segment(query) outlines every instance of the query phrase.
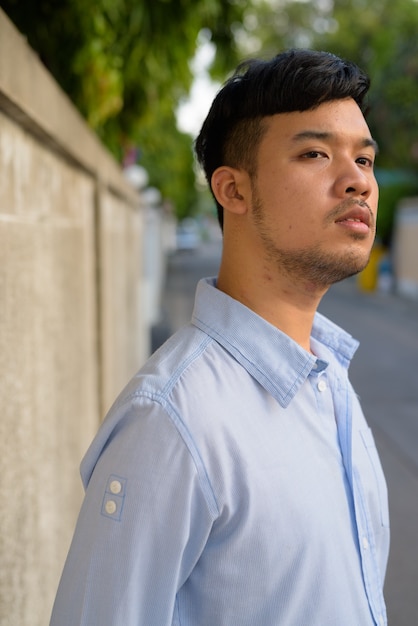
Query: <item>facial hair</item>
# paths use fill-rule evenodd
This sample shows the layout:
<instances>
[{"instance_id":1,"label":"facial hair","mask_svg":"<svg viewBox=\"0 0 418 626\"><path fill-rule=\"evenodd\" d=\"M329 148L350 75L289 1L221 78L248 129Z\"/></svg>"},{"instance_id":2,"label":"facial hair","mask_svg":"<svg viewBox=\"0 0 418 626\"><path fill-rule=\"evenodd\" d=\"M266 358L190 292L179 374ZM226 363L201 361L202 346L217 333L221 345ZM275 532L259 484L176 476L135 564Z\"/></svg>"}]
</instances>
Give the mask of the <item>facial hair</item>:
<instances>
[{"instance_id":1,"label":"facial hair","mask_svg":"<svg viewBox=\"0 0 418 626\"><path fill-rule=\"evenodd\" d=\"M280 273L288 275L292 280L314 285L320 288L326 288L335 283L341 281L362 271L369 262L370 254L361 254L354 248L349 248L344 252L338 254L324 250L318 244L296 249L279 249L271 236L271 230L266 222L263 206L255 189L253 189L253 210L254 222L264 247L267 260L275 265ZM335 222L349 207L359 204L358 200L348 199L338 205L327 217L325 224ZM364 239L364 235L352 233L352 241ZM371 219L371 228L374 229L374 217L369 208ZM359 203L368 208L367 203Z\"/></svg>"}]
</instances>

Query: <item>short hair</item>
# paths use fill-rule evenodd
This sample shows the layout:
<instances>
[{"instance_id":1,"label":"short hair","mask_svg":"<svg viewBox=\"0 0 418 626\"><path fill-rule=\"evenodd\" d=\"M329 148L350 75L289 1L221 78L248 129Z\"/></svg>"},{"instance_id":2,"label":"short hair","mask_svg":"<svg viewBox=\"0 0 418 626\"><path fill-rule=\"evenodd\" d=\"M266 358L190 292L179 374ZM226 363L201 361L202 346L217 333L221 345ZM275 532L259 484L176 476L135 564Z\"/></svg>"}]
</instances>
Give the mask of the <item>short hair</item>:
<instances>
[{"instance_id":1,"label":"short hair","mask_svg":"<svg viewBox=\"0 0 418 626\"><path fill-rule=\"evenodd\" d=\"M277 55L270 60L252 59L241 63L216 96L195 143L196 154L211 189L211 178L214 171L222 165L245 169L253 176L256 162L256 152L265 130L263 118L281 113L311 110L328 101L352 98L365 114L365 98L371 82L368 77L354 62L346 61L330 53L304 49L291 49ZM220 225L223 229L223 208L215 198Z\"/></svg>"}]
</instances>

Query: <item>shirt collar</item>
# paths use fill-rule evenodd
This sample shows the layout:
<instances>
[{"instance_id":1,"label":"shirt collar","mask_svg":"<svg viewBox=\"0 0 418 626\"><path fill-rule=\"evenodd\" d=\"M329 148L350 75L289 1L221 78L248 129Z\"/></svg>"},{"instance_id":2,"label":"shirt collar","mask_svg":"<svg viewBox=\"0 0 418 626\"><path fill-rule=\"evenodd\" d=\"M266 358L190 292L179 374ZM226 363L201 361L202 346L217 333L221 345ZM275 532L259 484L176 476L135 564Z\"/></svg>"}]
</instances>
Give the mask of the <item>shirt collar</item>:
<instances>
[{"instance_id":1,"label":"shirt collar","mask_svg":"<svg viewBox=\"0 0 418 626\"><path fill-rule=\"evenodd\" d=\"M216 288L216 278L203 279L198 283L192 323L210 336L226 349L267 391L272 394L283 407L287 407L312 370L317 368L318 358L306 351L288 336L241 303ZM333 353L339 362L346 367L359 344L352 337L318 312L315 317L312 336L318 344L322 353L317 356L322 360L329 360Z\"/></svg>"}]
</instances>

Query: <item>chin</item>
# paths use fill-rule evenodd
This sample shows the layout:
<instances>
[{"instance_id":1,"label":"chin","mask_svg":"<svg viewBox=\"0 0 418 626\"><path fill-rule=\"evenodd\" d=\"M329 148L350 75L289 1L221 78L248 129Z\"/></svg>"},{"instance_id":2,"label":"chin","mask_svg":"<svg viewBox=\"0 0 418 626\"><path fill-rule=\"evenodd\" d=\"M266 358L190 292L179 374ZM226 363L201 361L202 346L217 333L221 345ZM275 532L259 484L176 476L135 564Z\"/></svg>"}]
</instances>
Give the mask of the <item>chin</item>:
<instances>
[{"instance_id":1,"label":"chin","mask_svg":"<svg viewBox=\"0 0 418 626\"><path fill-rule=\"evenodd\" d=\"M312 264L308 272L313 283L323 287L328 287L333 284L340 282L350 277L358 274L365 269L369 262L370 254L364 255L360 255L352 253L339 256L328 256L317 257L315 264Z\"/></svg>"}]
</instances>

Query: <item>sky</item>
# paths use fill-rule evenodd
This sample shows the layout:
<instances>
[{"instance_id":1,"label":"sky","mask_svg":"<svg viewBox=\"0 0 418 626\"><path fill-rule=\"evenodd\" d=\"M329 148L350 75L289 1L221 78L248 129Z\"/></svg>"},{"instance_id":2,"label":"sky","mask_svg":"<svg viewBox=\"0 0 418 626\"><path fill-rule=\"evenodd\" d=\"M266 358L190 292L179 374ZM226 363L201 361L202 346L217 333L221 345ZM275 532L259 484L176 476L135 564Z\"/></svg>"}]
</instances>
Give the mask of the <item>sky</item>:
<instances>
[{"instance_id":1,"label":"sky","mask_svg":"<svg viewBox=\"0 0 418 626\"><path fill-rule=\"evenodd\" d=\"M208 70L213 60L215 52L214 45L208 40L207 36L203 35L202 36L192 63L192 70L195 76L188 99L178 105L177 114L177 124L180 130L196 137L205 118L209 110L211 104L221 84L212 81L209 75Z\"/></svg>"}]
</instances>

